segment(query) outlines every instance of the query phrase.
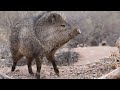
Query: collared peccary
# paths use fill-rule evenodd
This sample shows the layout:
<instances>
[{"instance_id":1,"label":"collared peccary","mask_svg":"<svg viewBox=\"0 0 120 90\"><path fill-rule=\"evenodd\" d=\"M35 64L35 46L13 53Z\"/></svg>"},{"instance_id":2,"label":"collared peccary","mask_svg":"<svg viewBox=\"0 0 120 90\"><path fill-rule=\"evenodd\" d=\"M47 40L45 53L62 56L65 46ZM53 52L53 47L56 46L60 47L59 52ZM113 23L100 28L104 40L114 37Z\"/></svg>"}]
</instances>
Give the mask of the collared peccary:
<instances>
[{"instance_id":1,"label":"collared peccary","mask_svg":"<svg viewBox=\"0 0 120 90\"><path fill-rule=\"evenodd\" d=\"M54 55L57 50L66 43L70 40L76 36L81 33L80 29L78 29L72 26L65 21L62 16L56 13L51 12L47 12L43 14L33 18L27 18L22 20L14 26L12 30L11 29L10 44L11 47L10 47L12 55L13 63L11 71L14 71L18 60L20 60L24 55L27 59L28 70L31 75L33 75L33 70L32 72L31 64L33 60L35 58L37 69L35 77L39 79L40 77L40 73L42 61L43 57L46 57L52 64L55 72L59 77L59 71L55 62L55 60Z\"/></svg>"}]
</instances>

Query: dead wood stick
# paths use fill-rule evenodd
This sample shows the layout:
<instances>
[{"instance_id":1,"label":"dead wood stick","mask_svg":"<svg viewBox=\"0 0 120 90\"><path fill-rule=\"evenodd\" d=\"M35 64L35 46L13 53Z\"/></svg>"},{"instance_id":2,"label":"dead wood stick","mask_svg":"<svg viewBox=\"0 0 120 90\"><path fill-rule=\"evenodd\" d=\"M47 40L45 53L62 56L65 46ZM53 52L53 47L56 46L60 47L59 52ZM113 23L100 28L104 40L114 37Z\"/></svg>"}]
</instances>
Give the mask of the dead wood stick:
<instances>
[{"instance_id":1,"label":"dead wood stick","mask_svg":"<svg viewBox=\"0 0 120 90\"><path fill-rule=\"evenodd\" d=\"M0 73L1 80L2 79L15 79L11 77L10 77L7 75Z\"/></svg>"},{"instance_id":2,"label":"dead wood stick","mask_svg":"<svg viewBox=\"0 0 120 90\"><path fill-rule=\"evenodd\" d=\"M118 68L107 74L97 79L120 79L120 67L118 67Z\"/></svg>"}]
</instances>

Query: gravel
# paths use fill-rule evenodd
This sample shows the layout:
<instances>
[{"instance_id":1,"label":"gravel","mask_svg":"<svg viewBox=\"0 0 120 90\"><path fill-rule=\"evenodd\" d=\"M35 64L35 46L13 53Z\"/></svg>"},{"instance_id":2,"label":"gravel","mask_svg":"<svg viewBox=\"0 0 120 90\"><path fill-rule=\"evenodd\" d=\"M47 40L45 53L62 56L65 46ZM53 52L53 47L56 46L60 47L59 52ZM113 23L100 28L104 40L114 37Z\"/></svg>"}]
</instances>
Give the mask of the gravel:
<instances>
[{"instance_id":1,"label":"gravel","mask_svg":"<svg viewBox=\"0 0 120 90\"><path fill-rule=\"evenodd\" d=\"M78 48L77 51L82 51L77 53L80 53L81 55L81 52L84 57L88 57L84 59L86 60L82 59L84 58L79 58L77 62L74 62L77 64L72 64L64 66L65 65L58 65L58 68L60 72L60 77L57 76L54 71L52 66L51 65L43 64L42 66L40 75L41 79L93 79L101 77L101 76L106 74L112 71L118 67L120 66L120 57L118 57L119 60L113 57L109 58L106 58L105 55L108 55L109 57L110 51L115 50L114 48L106 47L100 51L101 49L103 47L97 47L95 48L82 48L84 49ZM35 77L30 75L28 72L27 64L26 66L25 63L21 61L22 62L18 64L15 71L13 72L11 72L11 68L12 64L11 58L7 55L6 54L6 58L0 58L0 73L2 73L9 76L10 77L17 79L35 79ZM32 66L34 74L36 71L36 65L34 64ZM89 63L85 62L81 64L81 61L85 60L83 61L90 61ZM61 57L61 61L63 59L62 55ZM101 57L103 59L98 59ZM0 77L1 80L3 78L1 77ZM104 49L104 53L103 55L103 51ZM75 55L77 54L73 54L71 55ZM1 55L3 54L1 53L0 53ZM100 50L98 50L99 48ZM4 51L6 51L5 49ZM96 52L97 50L97 54ZM61 55L60 53L59 55ZM96 54L96 58L95 56ZM20 64L22 65L19 65Z\"/></svg>"},{"instance_id":2,"label":"gravel","mask_svg":"<svg viewBox=\"0 0 120 90\"><path fill-rule=\"evenodd\" d=\"M60 71L60 77L59 77L55 74L52 66L42 65L41 74L40 72L41 78L42 79L93 79L101 77L101 76L106 74L110 72L119 66L120 66L120 62L115 62L114 58L103 58L105 59L101 59L99 62L95 62L88 64L82 65L78 65L62 66L58 66L58 67ZM29 75L26 64L25 66L17 66L16 70L13 72L10 71L10 67L3 67L1 71L0 72L4 73L9 76L16 79L35 79L35 77L30 75ZM32 66L34 72L36 71L36 67L34 64L33 67ZM5 70L9 70L7 71L5 72ZM112 67L114 66L115 68Z\"/></svg>"}]
</instances>

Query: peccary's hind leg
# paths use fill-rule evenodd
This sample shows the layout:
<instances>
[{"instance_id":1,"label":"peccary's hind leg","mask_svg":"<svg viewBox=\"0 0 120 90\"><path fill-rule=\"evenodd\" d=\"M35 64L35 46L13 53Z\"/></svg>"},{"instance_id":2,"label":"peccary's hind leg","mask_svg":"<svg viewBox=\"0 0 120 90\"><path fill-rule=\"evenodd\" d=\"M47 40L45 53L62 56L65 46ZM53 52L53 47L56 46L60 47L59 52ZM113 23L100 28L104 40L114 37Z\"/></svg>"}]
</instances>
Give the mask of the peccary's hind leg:
<instances>
[{"instance_id":1,"label":"peccary's hind leg","mask_svg":"<svg viewBox=\"0 0 120 90\"><path fill-rule=\"evenodd\" d=\"M14 71L16 67L18 60L19 60L24 56L20 54L17 55L12 57L13 61L13 65L12 66L11 71Z\"/></svg>"},{"instance_id":2,"label":"peccary's hind leg","mask_svg":"<svg viewBox=\"0 0 120 90\"><path fill-rule=\"evenodd\" d=\"M36 62L36 66L37 68L36 75L35 75L37 79L40 79L40 73L42 61L43 57L39 57L41 58L37 57L35 58Z\"/></svg>"},{"instance_id":3,"label":"peccary's hind leg","mask_svg":"<svg viewBox=\"0 0 120 90\"><path fill-rule=\"evenodd\" d=\"M59 71L55 62L55 58L54 55L56 51L56 50L53 49L49 54L47 57L47 58L52 64L55 72L59 77Z\"/></svg>"},{"instance_id":4,"label":"peccary's hind leg","mask_svg":"<svg viewBox=\"0 0 120 90\"><path fill-rule=\"evenodd\" d=\"M55 60L52 60L51 62L53 66L55 72L59 77L59 71L55 62Z\"/></svg>"},{"instance_id":5,"label":"peccary's hind leg","mask_svg":"<svg viewBox=\"0 0 120 90\"><path fill-rule=\"evenodd\" d=\"M29 57L27 57L27 61L28 69L29 74L33 76L34 74L32 70L31 63L32 65L33 58Z\"/></svg>"}]
</instances>

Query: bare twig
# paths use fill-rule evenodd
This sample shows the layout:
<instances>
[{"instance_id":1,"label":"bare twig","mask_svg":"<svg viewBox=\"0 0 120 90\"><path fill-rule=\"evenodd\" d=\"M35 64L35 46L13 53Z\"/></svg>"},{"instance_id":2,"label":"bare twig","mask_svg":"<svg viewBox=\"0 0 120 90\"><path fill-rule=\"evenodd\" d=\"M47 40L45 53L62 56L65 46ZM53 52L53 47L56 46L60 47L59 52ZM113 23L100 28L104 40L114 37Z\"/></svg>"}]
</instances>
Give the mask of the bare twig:
<instances>
[{"instance_id":1,"label":"bare twig","mask_svg":"<svg viewBox=\"0 0 120 90\"><path fill-rule=\"evenodd\" d=\"M0 77L3 79L15 79L11 77L9 77L9 76L2 73L0 73Z\"/></svg>"},{"instance_id":2,"label":"bare twig","mask_svg":"<svg viewBox=\"0 0 120 90\"><path fill-rule=\"evenodd\" d=\"M107 74L97 79L120 79L120 67Z\"/></svg>"}]
</instances>

